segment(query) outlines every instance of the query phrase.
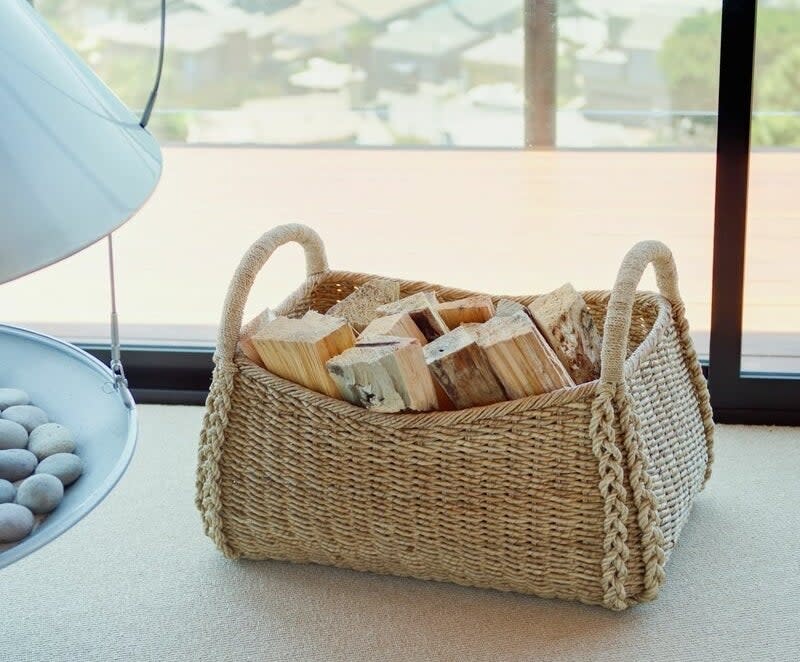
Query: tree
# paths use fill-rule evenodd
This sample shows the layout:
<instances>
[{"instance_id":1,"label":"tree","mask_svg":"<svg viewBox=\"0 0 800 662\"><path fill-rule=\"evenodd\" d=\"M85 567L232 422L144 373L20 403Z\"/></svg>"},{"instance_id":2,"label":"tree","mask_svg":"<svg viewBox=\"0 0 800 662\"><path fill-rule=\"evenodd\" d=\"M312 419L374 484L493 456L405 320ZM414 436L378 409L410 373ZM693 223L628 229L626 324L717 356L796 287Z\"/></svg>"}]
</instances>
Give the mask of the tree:
<instances>
[{"instance_id":1,"label":"tree","mask_svg":"<svg viewBox=\"0 0 800 662\"><path fill-rule=\"evenodd\" d=\"M714 110L717 106L721 16L721 12L708 12L704 11L682 19L674 30L664 41L659 56L660 64L668 84L673 108L681 110Z\"/></svg>"},{"instance_id":2,"label":"tree","mask_svg":"<svg viewBox=\"0 0 800 662\"><path fill-rule=\"evenodd\" d=\"M708 12L704 11L682 19L664 42L659 57L661 66L668 83L673 109L678 110L696 110L715 111L718 103L718 87L721 17L721 11ZM754 106L756 110L800 111L800 86L797 78L800 61L796 45L800 36L800 13L797 6L788 4L781 7L759 7L757 26L757 36L754 69ZM754 119L753 140L754 145L787 145L800 143L800 122L792 117L765 117Z\"/></svg>"},{"instance_id":3,"label":"tree","mask_svg":"<svg viewBox=\"0 0 800 662\"><path fill-rule=\"evenodd\" d=\"M794 111L797 115L759 116L757 113L753 120L752 131L753 144L779 146L800 146L800 44L778 57L769 67L757 86L755 102L755 110L760 111Z\"/></svg>"}]
</instances>

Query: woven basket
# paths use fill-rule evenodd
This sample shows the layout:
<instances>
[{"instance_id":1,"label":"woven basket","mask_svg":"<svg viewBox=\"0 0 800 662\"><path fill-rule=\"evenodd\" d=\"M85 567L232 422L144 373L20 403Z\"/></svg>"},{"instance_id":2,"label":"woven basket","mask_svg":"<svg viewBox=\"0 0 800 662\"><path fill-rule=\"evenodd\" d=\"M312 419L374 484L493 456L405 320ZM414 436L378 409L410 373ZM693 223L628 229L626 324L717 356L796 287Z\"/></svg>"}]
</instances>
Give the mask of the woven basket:
<instances>
[{"instance_id":1,"label":"woven basket","mask_svg":"<svg viewBox=\"0 0 800 662\"><path fill-rule=\"evenodd\" d=\"M613 290L583 292L598 329L603 327L602 370L599 380L538 396L458 411L405 414L375 413L308 390L261 369L237 350L244 306L255 277L276 248L292 240L301 243L306 253L308 279L276 311L294 317L312 308L323 312L374 275L329 270L320 237L302 225L285 225L266 233L248 250L234 276L224 305L210 393L200 442L196 500L206 531L226 556L306 562L575 600L619 610L654 598L665 579L664 568L697 494L711 473L713 425L707 389L689 334L671 252L661 242L640 242L626 255ZM471 292L420 282L401 281L402 296L432 289L445 301L470 296ZM654 265L661 294L635 292L647 264ZM514 299L528 305L534 295Z\"/></svg>"}]
</instances>

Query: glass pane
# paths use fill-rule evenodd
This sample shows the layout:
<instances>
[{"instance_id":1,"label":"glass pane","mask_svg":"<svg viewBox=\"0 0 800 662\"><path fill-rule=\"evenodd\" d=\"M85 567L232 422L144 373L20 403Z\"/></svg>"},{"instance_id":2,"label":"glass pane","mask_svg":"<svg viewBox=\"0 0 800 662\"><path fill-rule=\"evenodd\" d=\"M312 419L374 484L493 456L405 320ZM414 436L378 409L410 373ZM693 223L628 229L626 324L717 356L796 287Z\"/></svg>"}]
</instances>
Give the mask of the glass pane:
<instances>
[{"instance_id":1,"label":"glass pane","mask_svg":"<svg viewBox=\"0 0 800 662\"><path fill-rule=\"evenodd\" d=\"M758 5L750 179L743 325L742 370L776 373L800 373L800 271L797 256L800 251L800 208L797 203L797 180L800 175L800 2L762 2Z\"/></svg>"},{"instance_id":2,"label":"glass pane","mask_svg":"<svg viewBox=\"0 0 800 662\"><path fill-rule=\"evenodd\" d=\"M708 346L720 1L692 0L674 6L659 0L529 0L528 5L549 21L539 42L519 0L512 4L479 0L274 0L193 0L170 3L167 69L152 126L164 144L165 176L150 202L118 235L118 296L126 341L211 343L227 283L243 251L263 231L281 222L298 221L314 226L326 240L333 267L421 279L490 292L533 293L555 288L567 280L584 289L610 289L624 253L638 240L658 238L670 245L676 255L690 320L701 354ZM61 2L38 0L37 6L132 108L145 101L155 65L158 0ZM74 338L105 337L108 305L104 247L100 246L0 290L5 317ZM302 261L297 248L277 252L253 292L250 313L277 302L302 280ZM553 116L556 150L524 151L526 123ZM360 18L353 24L342 18L358 8ZM526 47L534 68L525 73ZM533 110L525 113L525 85ZM643 285L652 290L655 280L648 274Z\"/></svg>"}]
</instances>

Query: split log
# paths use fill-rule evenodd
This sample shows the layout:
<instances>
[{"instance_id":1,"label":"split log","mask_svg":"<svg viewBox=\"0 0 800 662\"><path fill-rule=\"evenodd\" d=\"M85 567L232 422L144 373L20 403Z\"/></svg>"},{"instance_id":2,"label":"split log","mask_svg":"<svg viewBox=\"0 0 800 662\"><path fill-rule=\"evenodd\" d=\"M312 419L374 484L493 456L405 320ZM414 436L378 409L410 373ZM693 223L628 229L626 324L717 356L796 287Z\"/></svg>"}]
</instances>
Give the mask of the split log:
<instances>
[{"instance_id":1,"label":"split log","mask_svg":"<svg viewBox=\"0 0 800 662\"><path fill-rule=\"evenodd\" d=\"M383 315L388 315L415 310L428 306L435 307L439 303L435 292L431 291L424 291L406 297L377 307L377 312Z\"/></svg>"},{"instance_id":2,"label":"split log","mask_svg":"<svg viewBox=\"0 0 800 662\"><path fill-rule=\"evenodd\" d=\"M279 376L313 390L336 398L340 397L339 390L326 368L327 361L355 345L355 339L352 328L345 319L324 315L310 310L303 318L295 319L280 317L263 325L251 340L267 370Z\"/></svg>"},{"instance_id":3,"label":"split log","mask_svg":"<svg viewBox=\"0 0 800 662\"><path fill-rule=\"evenodd\" d=\"M434 292L422 292L410 296L393 303L387 304L379 307L376 312L382 315L390 315L402 312L407 312L425 338L430 342L447 333L449 329L435 308L439 303Z\"/></svg>"},{"instance_id":4,"label":"split log","mask_svg":"<svg viewBox=\"0 0 800 662\"><path fill-rule=\"evenodd\" d=\"M561 361L577 384L588 382L598 378L600 370L601 338L583 298L569 283L538 298L528 307L538 328L553 348Z\"/></svg>"},{"instance_id":5,"label":"split log","mask_svg":"<svg viewBox=\"0 0 800 662\"><path fill-rule=\"evenodd\" d=\"M275 314L269 309L267 309L243 326L240 335L239 345L245 355L252 361L261 367L265 367L258 353L252 343L252 337L267 323L275 319Z\"/></svg>"},{"instance_id":6,"label":"split log","mask_svg":"<svg viewBox=\"0 0 800 662\"><path fill-rule=\"evenodd\" d=\"M432 342L423 348L426 361L433 375L457 409L490 404L506 400L505 392L493 372L486 354L478 344L473 332L463 327L459 327Z\"/></svg>"},{"instance_id":7,"label":"split log","mask_svg":"<svg viewBox=\"0 0 800 662\"><path fill-rule=\"evenodd\" d=\"M521 312L527 315L533 321L533 316L526 306L516 301L509 299L502 299L497 302L495 315L499 317L509 317Z\"/></svg>"},{"instance_id":8,"label":"split log","mask_svg":"<svg viewBox=\"0 0 800 662\"><path fill-rule=\"evenodd\" d=\"M327 369L339 388L342 397L352 403L377 412L427 411L437 409L437 398L432 377L426 365L422 347L416 339L404 337L374 336L359 340L356 346L327 361Z\"/></svg>"},{"instance_id":9,"label":"split log","mask_svg":"<svg viewBox=\"0 0 800 662\"><path fill-rule=\"evenodd\" d=\"M529 317L523 311L512 316L496 317L484 323L468 329L486 355L490 365L509 399L515 399L537 395L575 384L564 366Z\"/></svg>"},{"instance_id":10,"label":"split log","mask_svg":"<svg viewBox=\"0 0 800 662\"><path fill-rule=\"evenodd\" d=\"M344 299L332 306L326 313L328 315L345 318L357 331L361 331L374 319L381 314L375 311L380 306L393 302L397 302L400 297L400 286L398 281L387 279L376 278L368 281L356 289Z\"/></svg>"},{"instance_id":11,"label":"split log","mask_svg":"<svg viewBox=\"0 0 800 662\"><path fill-rule=\"evenodd\" d=\"M420 345L424 346L428 341L406 311L394 314L376 318L363 330L359 336L359 340L375 336L390 336L414 338L418 340Z\"/></svg>"},{"instance_id":12,"label":"split log","mask_svg":"<svg viewBox=\"0 0 800 662\"><path fill-rule=\"evenodd\" d=\"M435 308L449 329L453 329L465 323L480 323L489 320L495 313L495 308L491 297L487 295L477 295L457 300L438 304Z\"/></svg>"}]
</instances>

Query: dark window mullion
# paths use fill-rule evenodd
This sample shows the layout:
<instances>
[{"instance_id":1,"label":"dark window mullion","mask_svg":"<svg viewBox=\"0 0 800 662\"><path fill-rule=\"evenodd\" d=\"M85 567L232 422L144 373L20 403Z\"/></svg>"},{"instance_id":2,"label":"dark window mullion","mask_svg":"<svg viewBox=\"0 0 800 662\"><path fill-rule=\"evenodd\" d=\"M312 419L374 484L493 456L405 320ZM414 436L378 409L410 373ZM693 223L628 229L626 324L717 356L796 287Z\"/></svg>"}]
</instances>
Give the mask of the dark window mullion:
<instances>
[{"instance_id":1,"label":"dark window mullion","mask_svg":"<svg viewBox=\"0 0 800 662\"><path fill-rule=\"evenodd\" d=\"M710 348L710 385L713 405L730 402L740 376L746 232L753 74L757 2L753 0L723 0L721 34L715 205L714 246Z\"/></svg>"}]
</instances>

